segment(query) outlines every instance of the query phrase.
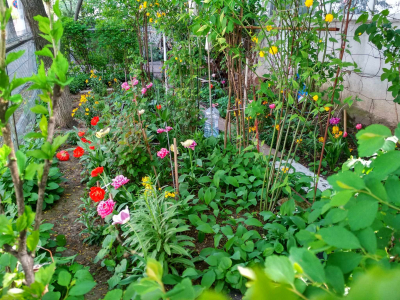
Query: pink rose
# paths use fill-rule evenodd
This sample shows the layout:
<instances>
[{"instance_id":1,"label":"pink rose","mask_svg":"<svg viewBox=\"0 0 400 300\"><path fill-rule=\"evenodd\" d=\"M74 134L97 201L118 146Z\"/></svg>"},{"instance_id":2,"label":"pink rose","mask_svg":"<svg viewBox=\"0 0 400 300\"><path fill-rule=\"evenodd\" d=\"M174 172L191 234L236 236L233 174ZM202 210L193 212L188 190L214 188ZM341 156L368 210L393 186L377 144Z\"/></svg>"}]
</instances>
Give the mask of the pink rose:
<instances>
[{"instance_id":1,"label":"pink rose","mask_svg":"<svg viewBox=\"0 0 400 300\"><path fill-rule=\"evenodd\" d=\"M357 131L358 130L362 129L362 124L357 124L356 127Z\"/></svg>"},{"instance_id":2,"label":"pink rose","mask_svg":"<svg viewBox=\"0 0 400 300\"><path fill-rule=\"evenodd\" d=\"M146 88L142 88L141 92L143 96L147 91L147 89Z\"/></svg>"},{"instance_id":3,"label":"pink rose","mask_svg":"<svg viewBox=\"0 0 400 300\"><path fill-rule=\"evenodd\" d=\"M123 175L119 175L117 176L111 181L114 181L110 184L116 189L117 189L122 186L129 182L129 179L123 176Z\"/></svg>"},{"instance_id":4,"label":"pink rose","mask_svg":"<svg viewBox=\"0 0 400 300\"><path fill-rule=\"evenodd\" d=\"M108 201L102 201L98 204L97 209L98 214L104 219L104 218L112 213L115 205L115 202L111 199L106 200Z\"/></svg>"},{"instance_id":5,"label":"pink rose","mask_svg":"<svg viewBox=\"0 0 400 300\"><path fill-rule=\"evenodd\" d=\"M133 79L132 81L132 85L135 86L140 82L136 79Z\"/></svg>"},{"instance_id":6,"label":"pink rose","mask_svg":"<svg viewBox=\"0 0 400 300\"><path fill-rule=\"evenodd\" d=\"M146 87L148 89L152 87L153 85L153 83L149 83Z\"/></svg>"},{"instance_id":7,"label":"pink rose","mask_svg":"<svg viewBox=\"0 0 400 300\"><path fill-rule=\"evenodd\" d=\"M157 133L159 134L165 132L166 130L162 128L158 128L160 129L157 129Z\"/></svg>"},{"instance_id":8,"label":"pink rose","mask_svg":"<svg viewBox=\"0 0 400 300\"><path fill-rule=\"evenodd\" d=\"M274 104L270 104L269 107L271 109L273 109L277 106Z\"/></svg>"},{"instance_id":9,"label":"pink rose","mask_svg":"<svg viewBox=\"0 0 400 300\"><path fill-rule=\"evenodd\" d=\"M169 152L166 148L162 148L161 150L157 152L157 156L161 158L162 159L169 154Z\"/></svg>"}]
</instances>

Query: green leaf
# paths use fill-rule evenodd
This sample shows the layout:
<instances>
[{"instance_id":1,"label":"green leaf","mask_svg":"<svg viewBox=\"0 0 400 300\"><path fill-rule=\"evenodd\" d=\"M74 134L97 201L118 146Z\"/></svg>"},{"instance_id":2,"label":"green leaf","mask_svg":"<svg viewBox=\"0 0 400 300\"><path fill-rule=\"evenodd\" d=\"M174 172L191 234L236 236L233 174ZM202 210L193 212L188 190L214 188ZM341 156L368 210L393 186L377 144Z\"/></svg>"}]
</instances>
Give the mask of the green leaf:
<instances>
[{"instance_id":1,"label":"green leaf","mask_svg":"<svg viewBox=\"0 0 400 300\"><path fill-rule=\"evenodd\" d=\"M17 218L16 225L16 230L20 232L27 228L28 225L27 220L27 216L28 215L24 214L22 215Z\"/></svg>"},{"instance_id":2,"label":"green leaf","mask_svg":"<svg viewBox=\"0 0 400 300\"><path fill-rule=\"evenodd\" d=\"M35 231L33 231L27 238L27 246L30 251L34 253L36 249L37 245L39 241L39 230Z\"/></svg>"},{"instance_id":3,"label":"green leaf","mask_svg":"<svg viewBox=\"0 0 400 300\"><path fill-rule=\"evenodd\" d=\"M25 152L24 154L21 150L17 150L19 151L16 151L17 164L20 177L21 177L25 170L25 166L27 161L27 156L26 158Z\"/></svg>"},{"instance_id":4,"label":"green leaf","mask_svg":"<svg viewBox=\"0 0 400 300\"><path fill-rule=\"evenodd\" d=\"M212 270L209 271L203 275L201 282L201 286L205 287L206 288L210 288L214 282L216 278L215 272Z\"/></svg>"},{"instance_id":5,"label":"green leaf","mask_svg":"<svg viewBox=\"0 0 400 300\"><path fill-rule=\"evenodd\" d=\"M391 135L390 129L385 126L379 124L375 124L369 126L364 129L359 131L356 135L358 141L359 147L358 145L358 150L360 157L369 156L373 155L375 153L380 149L381 149L384 144L385 139Z\"/></svg>"},{"instance_id":6,"label":"green leaf","mask_svg":"<svg viewBox=\"0 0 400 300\"><path fill-rule=\"evenodd\" d=\"M232 265L232 260L230 258L226 257L222 257L219 263L219 267L223 270L225 270L229 269Z\"/></svg>"},{"instance_id":7,"label":"green leaf","mask_svg":"<svg viewBox=\"0 0 400 300\"><path fill-rule=\"evenodd\" d=\"M147 276L153 280L159 283L159 284L162 283L163 270L162 266L159 262L152 258L148 258L147 260L146 271Z\"/></svg>"},{"instance_id":8,"label":"green leaf","mask_svg":"<svg viewBox=\"0 0 400 300\"><path fill-rule=\"evenodd\" d=\"M69 133L65 134L67 135L61 136L63 135L57 135L59 136L55 137L51 148L52 148L52 155L56 154L55 153L62 144L64 144L67 139L68 139Z\"/></svg>"},{"instance_id":9,"label":"green leaf","mask_svg":"<svg viewBox=\"0 0 400 300\"><path fill-rule=\"evenodd\" d=\"M43 115L40 122L39 123L39 127L42 132L42 134L46 139L47 137L48 123L47 118Z\"/></svg>"},{"instance_id":10,"label":"green leaf","mask_svg":"<svg viewBox=\"0 0 400 300\"><path fill-rule=\"evenodd\" d=\"M9 107L6 112L5 117L6 122L13 114L18 108L20 104L17 104L13 105L9 106Z\"/></svg>"},{"instance_id":11,"label":"green leaf","mask_svg":"<svg viewBox=\"0 0 400 300\"><path fill-rule=\"evenodd\" d=\"M284 256L278 256L274 255L266 258L265 263L265 271L269 278L276 282L285 284L294 285L295 274L293 266L291 262L288 257Z\"/></svg>"},{"instance_id":12,"label":"green leaf","mask_svg":"<svg viewBox=\"0 0 400 300\"><path fill-rule=\"evenodd\" d=\"M338 248L349 249L357 249L361 247L357 238L355 235L343 227L339 226L331 226L333 227L323 228L318 231L318 233L327 244Z\"/></svg>"},{"instance_id":13,"label":"green leaf","mask_svg":"<svg viewBox=\"0 0 400 300\"><path fill-rule=\"evenodd\" d=\"M208 223L204 223L196 227L196 229L205 233L214 233L214 232L211 227Z\"/></svg>"},{"instance_id":14,"label":"green leaf","mask_svg":"<svg viewBox=\"0 0 400 300\"><path fill-rule=\"evenodd\" d=\"M87 294L89 292L96 286L96 282L92 281L80 281L78 280L74 286L71 289L69 293L69 295L74 296L79 296Z\"/></svg>"},{"instance_id":15,"label":"green leaf","mask_svg":"<svg viewBox=\"0 0 400 300\"><path fill-rule=\"evenodd\" d=\"M32 151L28 151L25 153L29 156L40 159L47 159L49 158L47 154L41 150L30 150Z\"/></svg>"},{"instance_id":16,"label":"green leaf","mask_svg":"<svg viewBox=\"0 0 400 300\"><path fill-rule=\"evenodd\" d=\"M336 193L332 198L330 202L330 205L333 207L338 206L342 206L346 205L351 198L354 194L355 192L352 190L342 190L344 191L336 192Z\"/></svg>"},{"instance_id":17,"label":"green leaf","mask_svg":"<svg viewBox=\"0 0 400 300\"><path fill-rule=\"evenodd\" d=\"M375 254L377 250L377 241L376 236L372 228L368 227L356 233L361 245L367 252L371 254Z\"/></svg>"},{"instance_id":18,"label":"green leaf","mask_svg":"<svg viewBox=\"0 0 400 300\"><path fill-rule=\"evenodd\" d=\"M344 285L345 283L343 274L340 268L336 266L327 266L325 269L325 273L328 285L330 285L339 295L343 295L344 293Z\"/></svg>"},{"instance_id":19,"label":"green leaf","mask_svg":"<svg viewBox=\"0 0 400 300\"><path fill-rule=\"evenodd\" d=\"M398 169L400 168L400 151L392 151L383 154L379 156L374 160L372 164L374 176L376 176L383 179L386 176L392 173Z\"/></svg>"},{"instance_id":20,"label":"green leaf","mask_svg":"<svg viewBox=\"0 0 400 300\"><path fill-rule=\"evenodd\" d=\"M39 282L40 283L44 286L48 285L50 282L54 273L56 266L56 265L57 264L53 263L48 266L44 266L39 269L40 270L35 273L35 281Z\"/></svg>"},{"instance_id":21,"label":"green leaf","mask_svg":"<svg viewBox=\"0 0 400 300\"><path fill-rule=\"evenodd\" d=\"M49 48L46 47L40 50L35 52L36 55L39 56L44 56L49 57L53 59L54 57L53 53L52 52Z\"/></svg>"},{"instance_id":22,"label":"green leaf","mask_svg":"<svg viewBox=\"0 0 400 300\"><path fill-rule=\"evenodd\" d=\"M354 231L365 228L371 225L374 221L376 217L378 210L378 203L375 199L368 195L364 194L360 194L356 199L356 204L352 206L349 210L348 215L349 224L350 228Z\"/></svg>"},{"instance_id":23,"label":"green leaf","mask_svg":"<svg viewBox=\"0 0 400 300\"><path fill-rule=\"evenodd\" d=\"M20 50L22 51L11 52L7 55L5 63L7 64L5 65L7 65L16 60L20 58L25 52L25 50Z\"/></svg>"},{"instance_id":24,"label":"green leaf","mask_svg":"<svg viewBox=\"0 0 400 300\"><path fill-rule=\"evenodd\" d=\"M11 148L9 147L5 144L3 144L3 145L0 149L0 163L4 166L6 164L8 157L8 156L11 152Z\"/></svg>"},{"instance_id":25,"label":"green leaf","mask_svg":"<svg viewBox=\"0 0 400 300\"><path fill-rule=\"evenodd\" d=\"M289 251L290 253L290 260L295 263L299 264L305 274L307 274L313 281L323 283L321 282L325 282L325 273L321 263L319 259L310 251L304 248L291 247Z\"/></svg>"},{"instance_id":26,"label":"green leaf","mask_svg":"<svg viewBox=\"0 0 400 300\"><path fill-rule=\"evenodd\" d=\"M385 183L385 189L388 197L388 201L389 201L396 204L396 205L400 206L400 180L398 176L394 175L390 176L389 176Z\"/></svg>"},{"instance_id":27,"label":"green leaf","mask_svg":"<svg viewBox=\"0 0 400 300\"><path fill-rule=\"evenodd\" d=\"M227 182L229 182L227 183L236 187L240 187L239 186L238 182L236 178L232 176L227 176L226 179Z\"/></svg>"},{"instance_id":28,"label":"green leaf","mask_svg":"<svg viewBox=\"0 0 400 300\"><path fill-rule=\"evenodd\" d=\"M201 177L198 179L199 184L200 183L206 183L211 182L213 181L209 178L211 177L205 176Z\"/></svg>"},{"instance_id":29,"label":"green leaf","mask_svg":"<svg viewBox=\"0 0 400 300\"><path fill-rule=\"evenodd\" d=\"M365 188L365 184L363 180L355 173L350 171L345 171L328 177L328 181L336 191L345 190L361 190Z\"/></svg>"},{"instance_id":30,"label":"green leaf","mask_svg":"<svg viewBox=\"0 0 400 300\"><path fill-rule=\"evenodd\" d=\"M328 260L327 264L329 265L333 265L337 266L342 270L343 274L345 274L349 273L355 269L358 265L362 259L362 255L354 252L335 252L328 256Z\"/></svg>"},{"instance_id":31,"label":"green leaf","mask_svg":"<svg viewBox=\"0 0 400 300\"><path fill-rule=\"evenodd\" d=\"M244 223L249 226L255 226L260 227L264 225L260 222L260 221L256 219L251 217L252 218L248 218L247 221L246 219Z\"/></svg>"},{"instance_id":32,"label":"green leaf","mask_svg":"<svg viewBox=\"0 0 400 300\"><path fill-rule=\"evenodd\" d=\"M61 296L61 293L59 292L50 291L43 295L44 296L40 299L43 300L59 300Z\"/></svg>"},{"instance_id":33,"label":"green leaf","mask_svg":"<svg viewBox=\"0 0 400 300\"><path fill-rule=\"evenodd\" d=\"M72 276L71 275L68 271L63 270L59 273L57 282L59 285L67 287L70 284Z\"/></svg>"},{"instance_id":34,"label":"green leaf","mask_svg":"<svg viewBox=\"0 0 400 300\"><path fill-rule=\"evenodd\" d=\"M208 187L204 195L204 201L207 205L210 204L211 201L214 200L214 199L216 195L216 189L212 187Z\"/></svg>"},{"instance_id":35,"label":"green leaf","mask_svg":"<svg viewBox=\"0 0 400 300\"><path fill-rule=\"evenodd\" d=\"M53 10L57 17L60 18L61 18L62 14L61 15L61 11L59 7L59 0L56 0L55 4L53 6Z\"/></svg>"},{"instance_id":36,"label":"green leaf","mask_svg":"<svg viewBox=\"0 0 400 300\"><path fill-rule=\"evenodd\" d=\"M29 109L34 113L39 114L48 114L48 109L41 105L36 105L33 107Z\"/></svg>"},{"instance_id":37,"label":"green leaf","mask_svg":"<svg viewBox=\"0 0 400 300\"><path fill-rule=\"evenodd\" d=\"M26 167L25 172L25 180L33 180L34 177L39 168L43 167L43 165L32 162Z\"/></svg>"},{"instance_id":38,"label":"green leaf","mask_svg":"<svg viewBox=\"0 0 400 300\"><path fill-rule=\"evenodd\" d=\"M107 293L103 300L117 300L122 298L123 291L120 289L116 289L108 292Z\"/></svg>"}]
</instances>

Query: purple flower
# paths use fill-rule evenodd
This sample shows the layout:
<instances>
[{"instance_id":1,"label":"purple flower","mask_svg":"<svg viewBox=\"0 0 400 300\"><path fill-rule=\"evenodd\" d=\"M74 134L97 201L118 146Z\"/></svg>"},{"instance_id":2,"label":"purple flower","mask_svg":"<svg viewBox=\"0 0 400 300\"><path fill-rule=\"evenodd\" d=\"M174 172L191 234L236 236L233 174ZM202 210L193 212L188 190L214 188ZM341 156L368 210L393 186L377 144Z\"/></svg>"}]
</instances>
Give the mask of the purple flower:
<instances>
[{"instance_id":1,"label":"purple flower","mask_svg":"<svg viewBox=\"0 0 400 300\"><path fill-rule=\"evenodd\" d=\"M223 80L222 79L221 84L225 84L225 80Z\"/></svg>"},{"instance_id":2,"label":"purple flower","mask_svg":"<svg viewBox=\"0 0 400 300\"><path fill-rule=\"evenodd\" d=\"M119 175L117 176L111 181L114 181L110 184L116 189L117 189L122 186L129 182L129 179L123 176L123 175Z\"/></svg>"},{"instance_id":3,"label":"purple flower","mask_svg":"<svg viewBox=\"0 0 400 300\"><path fill-rule=\"evenodd\" d=\"M169 131L173 130L173 128L169 126L165 126L167 127L163 130L166 132L170 132Z\"/></svg>"},{"instance_id":4,"label":"purple flower","mask_svg":"<svg viewBox=\"0 0 400 300\"><path fill-rule=\"evenodd\" d=\"M330 119L330 124L332 125L336 125L340 123L340 118L336 118L334 117Z\"/></svg>"},{"instance_id":5,"label":"purple flower","mask_svg":"<svg viewBox=\"0 0 400 300\"><path fill-rule=\"evenodd\" d=\"M122 224L120 225L127 223L130 219L130 215L129 210L127 205L126 208L119 213L118 215L114 215L113 217L113 221L112 225L118 224Z\"/></svg>"}]
</instances>

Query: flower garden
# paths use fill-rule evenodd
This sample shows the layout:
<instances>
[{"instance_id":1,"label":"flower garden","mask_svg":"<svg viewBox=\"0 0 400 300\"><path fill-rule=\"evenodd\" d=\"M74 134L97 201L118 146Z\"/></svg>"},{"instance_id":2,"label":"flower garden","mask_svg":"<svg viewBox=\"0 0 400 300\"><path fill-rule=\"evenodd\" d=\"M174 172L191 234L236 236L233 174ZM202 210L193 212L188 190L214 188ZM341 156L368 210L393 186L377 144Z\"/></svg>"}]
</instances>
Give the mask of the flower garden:
<instances>
[{"instance_id":1,"label":"flower garden","mask_svg":"<svg viewBox=\"0 0 400 300\"><path fill-rule=\"evenodd\" d=\"M383 50L388 66L381 78L388 81L395 103L399 102L399 59L400 33L388 18L389 11L356 13L353 1L226 1L183 1L143 0L84 1L79 21L69 18L61 1L44 1L49 15L34 17L42 34L49 44L35 54L40 62L37 74L25 79L7 77L6 65L19 58L18 54L6 55L4 32L12 10L0 0L0 21L2 28L0 39L0 118L2 131L0 200L0 299L124 299L185 299L398 299L400 294L400 154L399 150L400 128L356 123L348 111L357 97L342 98L345 72L360 72L360 66L344 59L350 39L361 43L360 36L368 34L370 42ZM11 116L24 102L22 96L11 92L24 82L41 91L35 106L29 109L37 115L35 129L26 135L18 147L12 137ZM57 128L56 123L67 89L76 94L70 101L73 128ZM88 27L97 29L92 49L85 48ZM150 45L150 30L160 37L159 53ZM155 57L164 61L157 77L152 64ZM355 36L347 34L350 19L356 19ZM104 44L112 61L104 61L103 54ZM333 31L340 31L340 41L331 36ZM49 66L42 62L44 58L52 60Z\"/></svg>"}]
</instances>

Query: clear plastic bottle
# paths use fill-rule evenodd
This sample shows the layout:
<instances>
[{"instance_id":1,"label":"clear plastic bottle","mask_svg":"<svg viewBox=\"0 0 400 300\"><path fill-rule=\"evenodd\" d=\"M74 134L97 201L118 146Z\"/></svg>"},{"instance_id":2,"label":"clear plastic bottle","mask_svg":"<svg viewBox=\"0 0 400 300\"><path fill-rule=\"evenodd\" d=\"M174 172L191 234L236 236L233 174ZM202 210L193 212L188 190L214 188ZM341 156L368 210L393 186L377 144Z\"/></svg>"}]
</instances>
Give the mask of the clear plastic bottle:
<instances>
[{"instance_id":1,"label":"clear plastic bottle","mask_svg":"<svg viewBox=\"0 0 400 300\"><path fill-rule=\"evenodd\" d=\"M205 137L209 137L212 135L215 137L217 137L219 133L218 123L219 121L219 113L218 109L214 108L210 108L206 109L204 114L205 118L204 135ZM212 121L212 126L213 130L211 135L211 119Z\"/></svg>"}]
</instances>

